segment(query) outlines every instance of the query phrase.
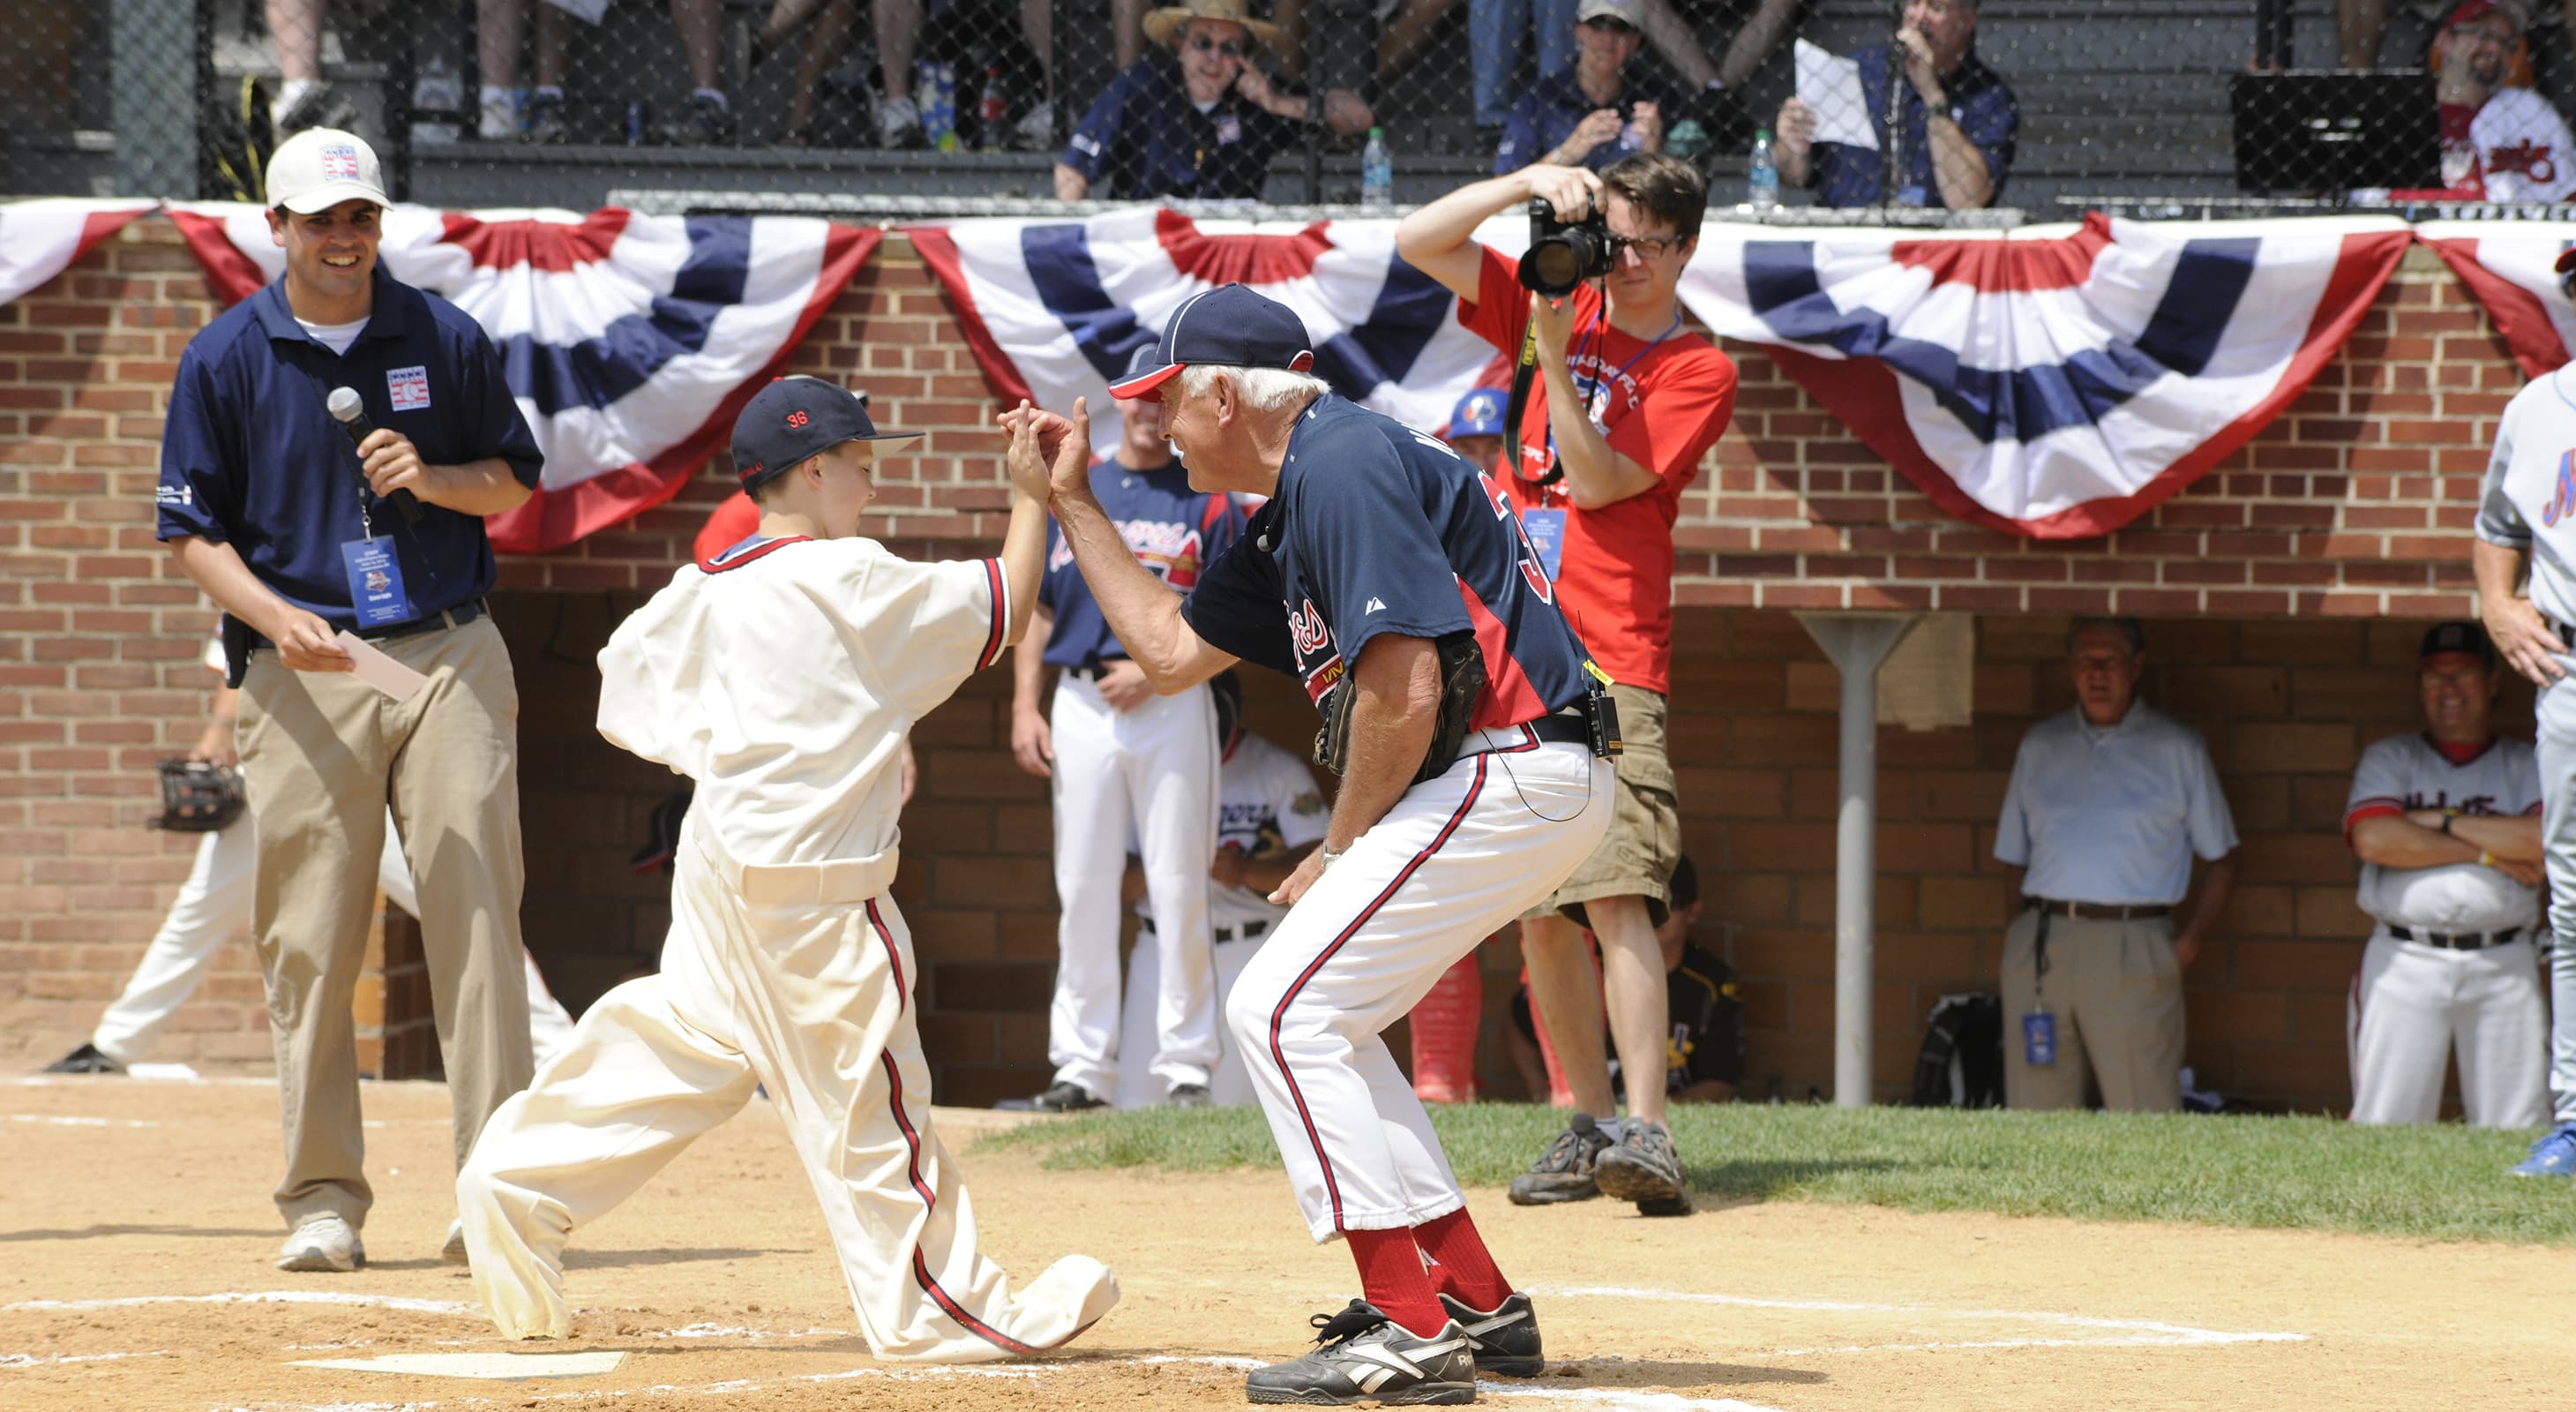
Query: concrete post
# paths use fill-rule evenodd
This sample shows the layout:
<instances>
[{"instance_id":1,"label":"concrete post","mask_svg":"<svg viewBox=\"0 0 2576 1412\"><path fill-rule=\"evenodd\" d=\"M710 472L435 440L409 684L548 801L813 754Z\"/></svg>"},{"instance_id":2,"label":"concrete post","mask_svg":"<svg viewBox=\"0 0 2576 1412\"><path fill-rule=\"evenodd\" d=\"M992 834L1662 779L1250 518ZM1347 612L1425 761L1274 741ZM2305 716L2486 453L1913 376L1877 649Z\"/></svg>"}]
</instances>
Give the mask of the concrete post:
<instances>
[{"instance_id":1,"label":"concrete post","mask_svg":"<svg viewBox=\"0 0 2576 1412\"><path fill-rule=\"evenodd\" d=\"M1919 619L1919 614L1799 614L1802 623L1840 673L1840 792L1836 852L1836 970L1834 1101L1840 1107L1866 1107L1871 1100L1873 1063L1874 911L1876 790L1877 682L1880 665Z\"/></svg>"}]
</instances>

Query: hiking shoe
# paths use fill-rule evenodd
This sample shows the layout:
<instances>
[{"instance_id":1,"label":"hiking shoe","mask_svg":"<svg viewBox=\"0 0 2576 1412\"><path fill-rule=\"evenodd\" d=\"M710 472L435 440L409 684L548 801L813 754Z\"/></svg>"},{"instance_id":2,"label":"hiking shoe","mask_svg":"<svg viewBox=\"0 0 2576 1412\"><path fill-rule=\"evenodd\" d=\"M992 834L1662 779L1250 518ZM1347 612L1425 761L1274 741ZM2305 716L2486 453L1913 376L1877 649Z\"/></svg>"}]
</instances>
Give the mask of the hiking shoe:
<instances>
[{"instance_id":1,"label":"hiking shoe","mask_svg":"<svg viewBox=\"0 0 2576 1412\"><path fill-rule=\"evenodd\" d=\"M1183 1083L1173 1085L1167 1095L1166 1106L1183 1109L1198 1109L1214 1107L1209 1086L1203 1084Z\"/></svg>"},{"instance_id":2,"label":"hiking shoe","mask_svg":"<svg viewBox=\"0 0 2576 1412\"><path fill-rule=\"evenodd\" d=\"M1520 1206L1555 1204L1590 1199L1602 1194L1595 1177L1595 1160L1612 1144L1590 1115L1578 1113L1531 1168L1511 1181L1507 1199Z\"/></svg>"},{"instance_id":3,"label":"hiking shoe","mask_svg":"<svg viewBox=\"0 0 2576 1412\"><path fill-rule=\"evenodd\" d=\"M1444 1311L1468 1338L1475 1368L1480 1374L1520 1378L1538 1377L1545 1369L1540 1334L1528 1294L1515 1292L1493 1311L1477 1311L1447 1294L1438 1295Z\"/></svg>"},{"instance_id":4,"label":"hiking shoe","mask_svg":"<svg viewBox=\"0 0 2576 1412\"><path fill-rule=\"evenodd\" d=\"M1476 1366L1467 1336L1454 1320L1429 1339L1412 1333L1363 1300L1355 1299L1340 1314L1312 1316L1318 1349L1299 1358L1253 1371L1247 1378L1248 1401L1258 1404L1351 1405L1368 1399L1382 1405L1456 1405L1474 1402Z\"/></svg>"},{"instance_id":5,"label":"hiking shoe","mask_svg":"<svg viewBox=\"0 0 2576 1412\"><path fill-rule=\"evenodd\" d=\"M364 1267L365 1251L356 1231L338 1214L325 1213L306 1217L287 1238L276 1261L276 1268L287 1271L346 1272Z\"/></svg>"},{"instance_id":6,"label":"hiking shoe","mask_svg":"<svg viewBox=\"0 0 2576 1412\"><path fill-rule=\"evenodd\" d=\"M461 1219L452 1220L447 1232L440 1253L441 1259L449 1264L465 1265L470 1262Z\"/></svg>"},{"instance_id":7,"label":"hiking shoe","mask_svg":"<svg viewBox=\"0 0 2576 1412\"><path fill-rule=\"evenodd\" d=\"M1604 1150L1595 1160L1594 1171L1600 1191L1619 1199L1638 1202L1642 1213L1649 1202L1668 1210L1668 1204L1685 1196L1681 1166L1668 1131L1663 1125L1631 1117L1625 1123L1619 1140Z\"/></svg>"},{"instance_id":8,"label":"hiking shoe","mask_svg":"<svg viewBox=\"0 0 2576 1412\"><path fill-rule=\"evenodd\" d=\"M1062 1113L1108 1107L1107 1100L1070 1081L1058 1081L1029 1100L1030 1110L1043 1113Z\"/></svg>"},{"instance_id":9,"label":"hiking shoe","mask_svg":"<svg viewBox=\"0 0 2576 1412\"><path fill-rule=\"evenodd\" d=\"M44 1072L62 1074L114 1074L123 1072L122 1066L89 1043L84 1043L46 1068Z\"/></svg>"},{"instance_id":10,"label":"hiking shoe","mask_svg":"<svg viewBox=\"0 0 2576 1412\"><path fill-rule=\"evenodd\" d=\"M570 141L570 129L564 112L565 100L561 94L536 93L531 95L526 112L526 123L523 140L532 145L560 145Z\"/></svg>"},{"instance_id":11,"label":"hiking shoe","mask_svg":"<svg viewBox=\"0 0 2576 1412\"><path fill-rule=\"evenodd\" d=\"M877 109L880 139L879 146L886 149L922 149L928 145L917 104L909 97L884 99Z\"/></svg>"},{"instance_id":12,"label":"hiking shoe","mask_svg":"<svg viewBox=\"0 0 2576 1412\"><path fill-rule=\"evenodd\" d=\"M2511 1169L2512 1174L2522 1176L2576 1176L2576 1121L2560 1124L2534 1142L2526 1159Z\"/></svg>"}]
</instances>

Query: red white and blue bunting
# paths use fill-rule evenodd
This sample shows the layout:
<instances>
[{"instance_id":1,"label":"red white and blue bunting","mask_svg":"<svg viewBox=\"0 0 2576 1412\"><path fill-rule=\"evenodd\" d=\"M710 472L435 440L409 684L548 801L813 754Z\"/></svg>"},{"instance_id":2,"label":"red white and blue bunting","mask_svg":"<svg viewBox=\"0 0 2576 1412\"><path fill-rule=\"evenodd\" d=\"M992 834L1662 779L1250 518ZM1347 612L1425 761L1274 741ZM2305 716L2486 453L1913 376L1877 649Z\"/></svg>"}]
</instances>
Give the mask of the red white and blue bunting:
<instances>
[{"instance_id":1,"label":"red white and blue bunting","mask_svg":"<svg viewBox=\"0 0 2576 1412\"><path fill-rule=\"evenodd\" d=\"M156 209L160 203L152 200L41 199L0 204L0 306L5 306L55 278L90 249L134 219Z\"/></svg>"},{"instance_id":2,"label":"red white and blue bunting","mask_svg":"<svg viewBox=\"0 0 2576 1412\"><path fill-rule=\"evenodd\" d=\"M2576 223L2529 221L2458 221L2419 223L2414 232L2443 259L2483 307L2527 377L2539 377L2576 357L2576 307L2561 290L2554 264L2561 252L2576 244Z\"/></svg>"}]
</instances>

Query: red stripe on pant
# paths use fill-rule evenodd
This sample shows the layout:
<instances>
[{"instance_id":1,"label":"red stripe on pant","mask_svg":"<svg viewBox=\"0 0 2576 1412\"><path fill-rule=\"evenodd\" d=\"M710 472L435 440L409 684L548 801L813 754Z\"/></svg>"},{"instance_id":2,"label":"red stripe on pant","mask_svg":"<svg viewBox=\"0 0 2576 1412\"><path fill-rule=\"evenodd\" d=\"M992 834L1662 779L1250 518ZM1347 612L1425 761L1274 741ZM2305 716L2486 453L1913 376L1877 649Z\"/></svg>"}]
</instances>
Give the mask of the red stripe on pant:
<instances>
[{"instance_id":1,"label":"red stripe on pant","mask_svg":"<svg viewBox=\"0 0 2576 1412\"><path fill-rule=\"evenodd\" d=\"M1012 1338L974 1317L940 1286L917 1244L912 1259L914 1277L926 1294L965 1329L1003 1350L1024 1356L1035 1356L1045 1350ZM921 1145L918 1133L904 1111L902 1082L896 1060L890 1051L881 1050L880 1059L890 1087L889 1110L908 1146L907 1176L929 1212L936 1213L936 1196L921 1174ZM873 899L866 904L867 919L887 953L900 1008L907 994L899 953Z\"/></svg>"},{"instance_id":2,"label":"red stripe on pant","mask_svg":"<svg viewBox=\"0 0 2576 1412\"><path fill-rule=\"evenodd\" d=\"M1485 758L1481 754L1476 759L1476 773L1464 798L1439 832L1296 978L1273 1010L1269 1025L1270 1051L1286 1085L1323 1174L1337 1232L1346 1232L1338 1186L1332 1175L1331 1162L1307 1104L1297 1086L1281 1047L1280 1034L1285 1012L1306 983L1336 954L1453 835L1480 796L1487 769Z\"/></svg>"}]
</instances>

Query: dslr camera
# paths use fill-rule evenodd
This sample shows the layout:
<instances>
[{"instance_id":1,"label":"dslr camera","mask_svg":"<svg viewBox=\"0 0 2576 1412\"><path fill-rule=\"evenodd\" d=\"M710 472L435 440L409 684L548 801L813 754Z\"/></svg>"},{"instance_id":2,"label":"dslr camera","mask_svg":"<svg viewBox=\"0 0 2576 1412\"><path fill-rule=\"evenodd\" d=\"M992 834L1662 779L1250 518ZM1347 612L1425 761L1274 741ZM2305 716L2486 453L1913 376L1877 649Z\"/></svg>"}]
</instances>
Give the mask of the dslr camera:
<instances>
[{"instance_id":1,"label":"dslr camera","mask_svg":"<svg viewBox=\"0 0 2576 1412\"><path fill-rule=\"evenodd\" d=\"M1530 199L1531 241L1518 269L1523 287L1551 299L1566 297L1581 282L1610 274L1624 241L1608 232L1605 216L1597 206L1583 221L1559 221L1554 205L1544 198Z\"/></svg>"}]
</instances>

